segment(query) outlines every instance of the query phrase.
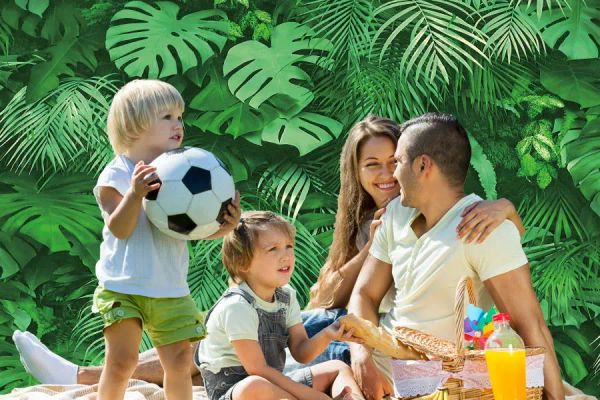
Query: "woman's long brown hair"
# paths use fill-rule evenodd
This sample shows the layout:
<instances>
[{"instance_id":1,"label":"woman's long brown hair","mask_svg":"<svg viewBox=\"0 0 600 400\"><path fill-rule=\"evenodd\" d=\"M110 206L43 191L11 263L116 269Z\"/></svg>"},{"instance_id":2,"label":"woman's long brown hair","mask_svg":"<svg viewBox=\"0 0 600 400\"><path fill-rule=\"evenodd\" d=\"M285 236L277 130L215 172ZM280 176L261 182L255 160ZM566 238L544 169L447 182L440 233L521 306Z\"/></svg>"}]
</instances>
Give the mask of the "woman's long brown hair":
<instances>
[{"instance_id":1,"label":"woman's long brown hair","mask_svg":"<svg viewBox=\"0 0 600 400\"><path fill-rule=\"evenodd\" d=\"M361 226L373 216L369 213L375 208L375 203L372 197L365 191L360 183L358 162L362 145L369 139L373 137L388 137L396 145L400 133L398 123L386 118L370 115L355 125L350 131L343 147L340 159L340 190L338 198L338 204L332 244L325 264L321 270L318 280L311 289L309 307L314 308L319 307L328 308L333 305L333 295L335 290L328 289L325 294L324 279L333 276L336 271L338 281L336 287L340 285L343 277L339 271L341 267L357 254L359 250L356 246L356 237Z\"/></svg>"}]
</instances>

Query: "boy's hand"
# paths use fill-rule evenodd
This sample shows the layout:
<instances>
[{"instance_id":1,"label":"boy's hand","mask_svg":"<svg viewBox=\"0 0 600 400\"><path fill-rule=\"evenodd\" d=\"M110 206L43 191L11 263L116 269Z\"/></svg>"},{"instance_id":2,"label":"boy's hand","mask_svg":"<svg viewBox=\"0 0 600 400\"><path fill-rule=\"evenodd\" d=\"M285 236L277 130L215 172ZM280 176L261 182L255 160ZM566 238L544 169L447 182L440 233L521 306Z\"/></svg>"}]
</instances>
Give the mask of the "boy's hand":
<instances>
[{"instance_id":1,"label":"boy's hand","mask_svg":"<svg viewBox=\"0 0 600 400\"><path fill-rule=\"evenodd\" d=\"M221 225L221 229L225 230L227 234L234 229L238 224L240 220L241 216L240 199L240 194L237 190L232 201L227 207L227 211L224 215L225 222Z\"/></svg>"},{"instance_id":2,"label":"boy's hand","mask_svg":"<svg viewBox=\"0 0 600 400\"><path fill-rule=\"evenodd\" d=\"M130 189L135 197L140 200L148 193L159 188L161 183L159 182L153 184L151 183L159 178L156 174L156 167L145 164L143 160L140 160L135 166L131 183L131 187Z\"/></svg>"},{"instance_id":3,"label":"boy's hand","mask_svg":"<svg viewBox=\"0 0 600 400\"><path fill-rule=\"evenodd\" d=\"M228 206L226 211L223 216L225 221L220 227L218 231L206 238L206 240L218 238L224 236L235 229L239 222L241 217L240 198L240 194L237 190L232 201Z\"/></svg>"},{"instance_id":4,"label":"boy's hand","mask_svg":"<svg viewBox=\"0 0 600 400\"><path fill-rule=\"evenodd\" d=\"M365 342L361 339L354 336L354 330L352 327L349 331L344 331L344 327L337 321L336 321L324 329L325 333L330 340L353 342L361 344Z\"/></svg>"}]
</instances>

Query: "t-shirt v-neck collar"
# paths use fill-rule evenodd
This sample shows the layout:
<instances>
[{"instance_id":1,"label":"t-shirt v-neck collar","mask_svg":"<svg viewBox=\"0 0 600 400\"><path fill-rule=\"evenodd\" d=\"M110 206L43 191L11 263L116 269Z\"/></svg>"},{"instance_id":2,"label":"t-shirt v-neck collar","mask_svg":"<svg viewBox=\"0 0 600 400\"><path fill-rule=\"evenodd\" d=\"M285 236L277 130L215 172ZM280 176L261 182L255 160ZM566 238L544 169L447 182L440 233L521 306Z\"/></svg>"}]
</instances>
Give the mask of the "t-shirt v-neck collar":
<instances>
[{"instance_id":1,"label":"t-shirt v-neck collar","mask_svg":"<svg viewBox=\"0 0 600 400\"><path fill-rule=\"evenodd\" d=\"M456 202L440 219L433 227L421 235L420 237L416 235L412 227L412 225L417 218L422 215L421 211L417 209L413 209L413 213L409 219L405 228L408 237L409 237L415 241L423 240L427 237L432 235L436 230L441 229L448 220L454 217L456 211L462 209L464 204L472 202L472 199L478 197L474 194L470 194L465 196Z\"/></svg>"}]
</instances>

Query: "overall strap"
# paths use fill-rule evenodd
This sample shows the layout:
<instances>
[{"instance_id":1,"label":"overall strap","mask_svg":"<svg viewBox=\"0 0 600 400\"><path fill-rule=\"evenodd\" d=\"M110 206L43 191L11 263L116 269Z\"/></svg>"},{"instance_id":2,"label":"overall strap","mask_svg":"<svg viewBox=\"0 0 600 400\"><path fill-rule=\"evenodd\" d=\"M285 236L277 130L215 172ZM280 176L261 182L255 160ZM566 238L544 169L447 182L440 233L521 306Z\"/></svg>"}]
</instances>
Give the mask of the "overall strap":
<instances>
[{"instance_id":1,"label":"overall strap","mask_svg":"<svg viewBox=\"0 0 600 400\"><path fill-rule=\"evenodd\" d=\"M208 320L214 309L223 299L233 296L238 295L244 298L250 305L254 305L254 300L253 296L246 292L238 288L230 288L220 297L210 309L207 314L204 321L205 326L208 322Z\"/></svg>"},{"instance_id":2,"label":"overall strap","mask_svg":"<svg viewBox=\"0 0 600 400\"><path fill-rule=\"evenodd\" d=\"M275 290L275 296L276 300L277 300L285 304L285 305L289 305L290 303L290 293L286 290L280 287Z\"/></svg>"}]
</instances>

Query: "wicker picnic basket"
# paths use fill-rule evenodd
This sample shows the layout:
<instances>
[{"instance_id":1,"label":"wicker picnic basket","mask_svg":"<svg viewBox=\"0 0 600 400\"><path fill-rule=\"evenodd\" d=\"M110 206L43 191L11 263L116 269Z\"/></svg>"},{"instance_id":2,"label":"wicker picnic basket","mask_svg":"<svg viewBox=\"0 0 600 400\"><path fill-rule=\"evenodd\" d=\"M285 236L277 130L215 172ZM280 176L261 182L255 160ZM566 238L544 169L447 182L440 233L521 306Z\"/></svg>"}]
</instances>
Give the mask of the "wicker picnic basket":
<instances>
[{"instance_id":1,"label":"wicker picnic basket","mask_svg":"<svg viewBox=\"0 0 600 400\"><path fill-rule=\"evenodd\" d=\"M401 343L418 351L442 360L442 367L444 371L456 373L462 371L466 360L485 360L484 352L480 350L465 350L463 342L464 334L464 318L466 305L465 292L467 292L470 303L476 305L476 298L473 288L472 280L468 277L462 279L457 288L455 302L456 323L455 328L456 340L455 344L428 334L408 328L397 327L394 336ZM465 388L461 379L451 377L437 390L446 391L448 395L443 397L449 400L458 400L475 399L490 400L494 399L491 388L487 389L469 389ZM541 400L544 387L527 387L527 400ZM544 348L526 348L526 357L544 354ZM416 399L414 397L405 397L400 400Z\"/></svg>"}]
</instances>

